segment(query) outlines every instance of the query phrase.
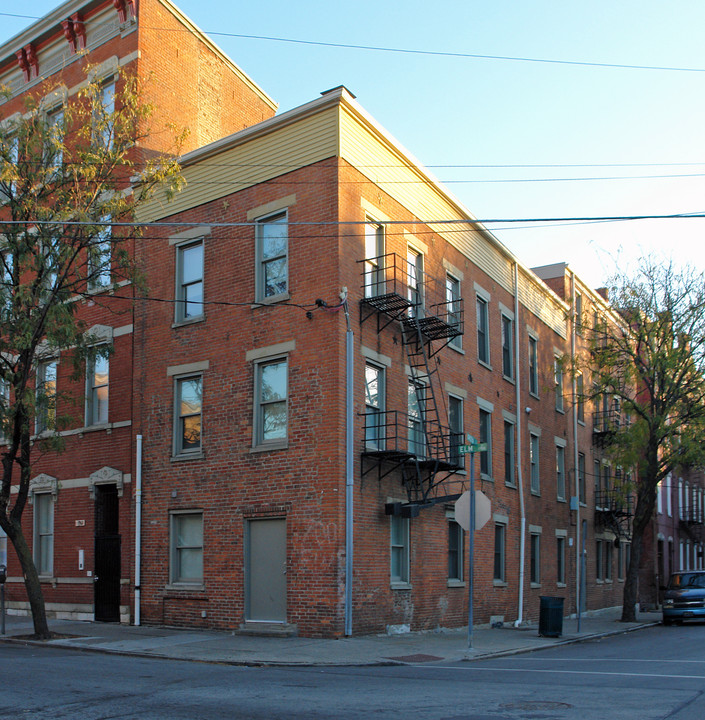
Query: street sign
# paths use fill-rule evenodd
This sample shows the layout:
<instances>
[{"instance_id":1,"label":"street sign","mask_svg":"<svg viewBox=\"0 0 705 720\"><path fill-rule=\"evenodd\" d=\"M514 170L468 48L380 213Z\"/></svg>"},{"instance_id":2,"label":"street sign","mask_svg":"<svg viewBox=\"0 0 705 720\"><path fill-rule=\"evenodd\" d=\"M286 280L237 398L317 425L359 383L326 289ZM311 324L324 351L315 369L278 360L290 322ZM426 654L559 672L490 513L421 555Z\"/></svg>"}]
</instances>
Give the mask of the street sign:
<instances>
[{"instance_id":1,"label":"street sign","mask_svg":"<svg viewBox=\"0 0 705 720\"><path fill-rule=\"evenodd\" d=\"M458 450L459 454L468 454L480 452L484 452L488 450L488 443L480 443L468 444L460 445Z\"/></svg>"},{"instance_id":2,"label":"street sign","mask_svg":"<svg viewBox=\"0 0 705 720\"><path fill-rule=\"evenodd\" d=\"M491 502L489 498L480 491L475 491L475 530L481 529L489 520L491 516ZM469 531L470 509L470 491L465 491L455 503L455 520L464 530Z\"/></svg>"}]
</instances>

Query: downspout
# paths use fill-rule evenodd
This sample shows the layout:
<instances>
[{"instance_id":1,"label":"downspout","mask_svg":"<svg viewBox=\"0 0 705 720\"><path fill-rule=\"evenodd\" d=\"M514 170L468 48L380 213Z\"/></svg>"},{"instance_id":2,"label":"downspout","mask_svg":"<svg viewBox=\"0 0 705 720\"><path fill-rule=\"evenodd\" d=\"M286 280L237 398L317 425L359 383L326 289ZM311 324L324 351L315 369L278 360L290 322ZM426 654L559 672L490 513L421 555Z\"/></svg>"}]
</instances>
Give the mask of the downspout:
<instances>
[{"instance_id":1,"label":"downspout","mask_svg":"<svg viewBox=\"0 0 705 720\"><path fill-rule=\"evenodd\" d=\"M136 456L135 479L135 571L134 612L134 625L139 627L141 620L140 616L141 610L141 533L142 511L142 446L143 436L139 433L136 437Z\"/></svg>"},{"instance_id":2,"label":"downspout","mask_svg":"<svg viewBox=\"0 0 705 720\"><path fill-rule=\"evenodd\" d=\"M572 371L573 427L573 451L574 483L576 518L576 597L577 629L580 633L581 621L581 601L582 585L581 581L582 569L582 557L581 553L582 543L580 505L580 492L578 466L578 423L577 416L578 406L576 375ZM576 361L576 306L575 273L571 271L571 365L573 369Z\"/></svg>"},{"instance_id":3,"label":"downspout","mask_svg":"<svg viewBox=\"0 0 705 720\"><path fill-rule=\"evenodd\" d=\"M354 432L353 351L353 333L351 327L347 297L347 289L344 288L343 304L346 321L346 401L345 468L346 472L345 505L346 520L345 529L345 569L344 632L345 636L352 636L353 566L353 466Z\"/></svg>"},{"instance_id":4,"label":"downspout","mask_svg":"<svg viewBox=\"0 0 705 720\"><path fill-rule=\"evenodd\" d=\"M514 262L514 309L515 321L514 325L515 335L515 381L516 403L516 452L515 463L517 470L517 480L519 492L520 512L520 541L519 564L519 578L518 615L514 625L518 628L523 621L524 588L525 562L525 539L526 517L524 495L522 465L521 403L520 341L519 324L519 299L518 295L519 289L518 262Z\"/></svg>"}]
</instances>

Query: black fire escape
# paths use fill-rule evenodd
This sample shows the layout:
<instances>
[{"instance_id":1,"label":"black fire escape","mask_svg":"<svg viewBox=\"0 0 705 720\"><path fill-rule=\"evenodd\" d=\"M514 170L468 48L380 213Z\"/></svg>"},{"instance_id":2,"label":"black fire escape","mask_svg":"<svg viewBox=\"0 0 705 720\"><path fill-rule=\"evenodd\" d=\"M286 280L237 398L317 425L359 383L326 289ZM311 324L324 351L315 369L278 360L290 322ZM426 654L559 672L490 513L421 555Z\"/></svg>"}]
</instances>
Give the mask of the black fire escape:
<instances>
[{"instance_id":1,"label":"black fire escape","mask_svg":"<svg viewBox=\"0 0 705 720\"><path fill-rule=\"evenodd\" d=\"M681 516L679 520L680 529L696 544L701 544L705 543L705 527L702 509L697 507L690 507L681 509Z\"/></svg>"},{"instance_id":2,"label":"black fire escape","mask_svg":"<svg viewBox=\"0 0 705 720\"><path fill-rule=\"evenodd\" d=\"M634 499L632 493L618 486L612 489L600 490L595 493L595 530L612 531L617 538L627 540L631 539L631 524L634 513Z\"/></svg>"},{"instance_id":3,"label":"black fire escape","mask_svg":"<svg viewBox=\"0 0 705 720\"><path fill-rule=\"evenodd\" d=\"M379 480L399 470L408 502L387 505L386 513L416 516L421 508L456 499L463 490L462 476L453 476L462 469L463 457L459 451L463 440L462 433L452 433L446 420L447 414L440 404L444 398L438 372L438 352L463 332L463 302L444 281L432 281L418 264L394 254L363 260L363 289L360 322L375 321L378 334L391 325L399 329L409 366L408 412L367 408L365 415L365 435L362 456L362 476L375 472Z\"/></svg>"}]
</instances>

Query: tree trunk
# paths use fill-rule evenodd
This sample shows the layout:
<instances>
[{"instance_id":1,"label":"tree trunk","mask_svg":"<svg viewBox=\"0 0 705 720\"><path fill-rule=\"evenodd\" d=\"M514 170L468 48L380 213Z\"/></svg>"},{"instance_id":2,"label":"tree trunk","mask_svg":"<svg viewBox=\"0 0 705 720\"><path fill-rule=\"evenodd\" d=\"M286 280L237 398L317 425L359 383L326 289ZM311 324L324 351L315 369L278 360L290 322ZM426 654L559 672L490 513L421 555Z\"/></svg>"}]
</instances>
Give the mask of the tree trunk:
<instances>
[{"instance_id":1,"label":"tree trunk","mask_svg":"<svg viewBox=\"0 0 705 720\"><path fill-rule=\"evenodd\" d=\"M35 638L44 640L51 637L46 615L45 604L38 575L31 552L28 546L21 526L12 523L7 533L14 547L22 568L26 591L33 619Z\"/></svg>"}]
</instances>

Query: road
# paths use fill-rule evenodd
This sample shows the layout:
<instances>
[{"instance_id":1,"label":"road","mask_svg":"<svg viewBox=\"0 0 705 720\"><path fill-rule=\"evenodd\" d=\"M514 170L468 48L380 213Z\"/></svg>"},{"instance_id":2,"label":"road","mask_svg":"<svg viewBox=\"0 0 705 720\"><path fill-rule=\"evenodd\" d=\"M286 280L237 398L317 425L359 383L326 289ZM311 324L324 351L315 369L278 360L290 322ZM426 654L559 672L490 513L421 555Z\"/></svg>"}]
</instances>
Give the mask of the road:
<instances>
[{"instance_id":1,"label":"road","mask_svg":"<svg viewBox=\"0 0 705 720\"><path fill-rule=\"evenodd\" d=\"M95 720L131 719L148 720L251 720L384 719L389 718L455 720L560 720L567 717L582 720L703 720L705 713L705 624L668 628L658 626L633 633L521 655L470 662L378 667L300 668L249 668L87 653L53 647L22 646L0 643L0 718Z\"/></svg>"}]
</instances>

